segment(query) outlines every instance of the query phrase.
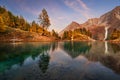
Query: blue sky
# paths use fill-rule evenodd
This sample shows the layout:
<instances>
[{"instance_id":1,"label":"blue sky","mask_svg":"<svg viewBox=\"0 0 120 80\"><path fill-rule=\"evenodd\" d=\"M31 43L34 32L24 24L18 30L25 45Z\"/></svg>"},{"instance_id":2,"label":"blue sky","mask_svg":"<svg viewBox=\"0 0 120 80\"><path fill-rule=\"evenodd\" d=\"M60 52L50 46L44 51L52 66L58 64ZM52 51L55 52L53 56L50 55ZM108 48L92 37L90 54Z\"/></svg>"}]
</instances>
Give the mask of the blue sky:
<instances>
[{"instance_id":1,"label":"blue sky","mask_svg":"<svg viewBox=\"0 0 120 80\"><path fill-rule=\"evenodd\" d=\"M0 0L0 5L3 5L14 14L17 15L22 15L28 22L32 22L34 19L37 23L38 21L38 16L41 12L44 7L47 11L50 18L51 23L50 30L53 29L57 30L55 31L60 31L73 21L75 21L79 23L82 23L86 21L87 19L92 18L98 17L107 12L120 5L120 0Z\"/></svg>"}]
</instances>

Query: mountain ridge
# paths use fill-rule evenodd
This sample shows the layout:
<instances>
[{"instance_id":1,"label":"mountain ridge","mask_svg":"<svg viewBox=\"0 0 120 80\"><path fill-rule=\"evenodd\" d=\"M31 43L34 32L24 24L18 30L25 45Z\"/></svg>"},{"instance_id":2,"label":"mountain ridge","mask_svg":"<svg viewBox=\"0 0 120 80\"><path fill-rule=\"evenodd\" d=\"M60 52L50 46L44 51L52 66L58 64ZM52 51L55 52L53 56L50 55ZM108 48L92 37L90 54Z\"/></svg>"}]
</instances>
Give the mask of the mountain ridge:
<instances>
[{"instance_id":1,"label":"mountain ridge","mask_svg":"<svg viewBox=\"0 0 120 80\"><path fill-rule=\"evenodd\" d=\"M63 34L64 31L72 30L75 29L73 30L80 28L86 28L88 31L89 29L92 34L92 38L94 39L103 40L105 36L105 27L108 27L108 37L111 35L114 30L115 29L120 30L120 6L116 6L115 8L108 12L102 15L98 18L93 18L89 19L85 22L82 24L80 24L76 22L74 22L76 25L79 24L77 27L75 26L71 23L64 29L59 33L62 34Z\"/></svg>"}]
</instances>

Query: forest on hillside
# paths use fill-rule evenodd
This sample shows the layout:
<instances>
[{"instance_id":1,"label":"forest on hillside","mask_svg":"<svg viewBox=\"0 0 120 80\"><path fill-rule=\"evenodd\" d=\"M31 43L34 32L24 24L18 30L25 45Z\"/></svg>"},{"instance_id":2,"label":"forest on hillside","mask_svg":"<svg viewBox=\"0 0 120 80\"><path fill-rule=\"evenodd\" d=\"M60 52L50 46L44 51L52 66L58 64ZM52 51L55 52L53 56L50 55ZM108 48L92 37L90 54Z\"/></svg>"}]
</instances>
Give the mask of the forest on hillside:
<instances>
[{"instance_id":1,"label":"forest on hillside","mask_svg":"<svg viewBox=\"0 0 120 80\"><path fill-rule=\"evenodd\" d=\"M5 6L0 6L0 35L9 34L11 32L12 32L13 29L17 29L28 32L32 32L37 33L42 36L48 36L46 37L50 36L52 37L59 38L58 33L54 30L51 31L53 32L48 31L48 29L51 24L49 18L49 17L46 10L44 8L40 14L39 16L38 14L38 19L39 23L38 23L35 21L34 20L30 23L21 15L15 15L4 7ZM16 34L15 32L14 34Z\"/></svg>"},{"instance_id":2,"label":"forest on hillside","mask_svg":"<svg viewBox=\"0 0 120 80\"><path fill-rule=\"evenodd\" d=\"M66 31L65 30L63 34L59 36L58 31L57 33L54 29L50 32L49 30L48 32L48 29L50 26L51 25L49 17L47 12L44 8L38 16L38 21L40 22L36 22L34 19L32 22L28 22L22 15L14 15L11 11L7 10L4 6L0 6L0 41L1 41L6 38L10 38L9 39L13 38L14 35L12 34L17 34L15 35L19 37L17 38L22 38L24 39L29 38L36 39L35 36L38 36L37 39L41 36L45 36L49 38L53 37L52 38L52 41L54 37L55 40L72 40L73 38L75 39L82 40L86 39L87 40L88 38L92 38L93 35L92 35L91 31L87 30L89 29L83 28L77 29L70 31L72 30ZM114 29L110 36L109 35L107 40L111 40L118 39L120 36L120 30ZM26 35L26 31L27 33L29 35ZM97 33L96 35L98 35ZM37 34L34 34L35 33ZM21 36L18 36L19 35ZM26 37L23 37L24 36Z\"/></svg>"}]
</instances>

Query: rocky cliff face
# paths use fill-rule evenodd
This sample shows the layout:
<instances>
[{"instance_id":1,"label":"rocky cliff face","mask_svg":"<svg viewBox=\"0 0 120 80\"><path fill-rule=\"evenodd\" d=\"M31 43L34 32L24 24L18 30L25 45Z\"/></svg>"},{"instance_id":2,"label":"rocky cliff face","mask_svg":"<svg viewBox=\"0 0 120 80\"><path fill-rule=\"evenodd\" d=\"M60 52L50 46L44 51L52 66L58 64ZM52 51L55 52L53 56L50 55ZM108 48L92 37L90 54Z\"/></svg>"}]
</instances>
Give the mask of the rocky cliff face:
<instances>
[{"instance_id":1,"label":"rocky cliff face","mask_svg":"<svg viewBox=\"0 0 120 80\"><path fill-rule=\"evenodd\" d=\"M117 22L119 22L120 24L119 20L120 22L120 6L119 6L115 8L111 11L103 15L99 18L99 25L102 25L112 27L118 27L117 23L118 24ZM112 26L112 25L116 25L117 26Z\"/></svg>"},{"instance_id":2,"label":"rocky cliff face","mask_svg":"<svg viewBox=\"0 0 120 80\"><path fill-rule=\"evenodd\" d=\"M119 6L115 8L111 11L103 15L99 18L98 26L103 26L104 32L103 30L104 34L105 36L105 27L108 27L108 38L110 36L114 29L118 29L119 31L120 27L120 6ZM102 33L101 32L101 34L102 34ZM103 39L102 38L102 40L103 40Z\"/></svg>"},{"instance_id":3,"label":"rocky cliff face","mask_svg":"<svg viewBox=\"0 0 120 80\"><path fill-rule=\"evenodd\" d=\"M81 23L82 27L88 28L94 26L94 28L97 24L98 26L99 18L93 18L91 19L87 19L89 20L84 23L82 25Z\"/></svg>"},{"instance_id":4,"label":"rocky cliff face","mask_svg":"<svg viewBox=\"0 0 120 80\"><path fill-rule=\"evenodd\" d=\"M108 27L108 31L107 35L108 33L107 37L109 37L113 30L116 29L120 29L120 6L117 6L117 7L113 9L113 10L109 12L104 14L105 15L100 16L100 18L96 18L88 19L89 20L85 22L85 23L77 25L78 26L73 25L73 23L68 26L62 31L60 32L63 32L67 30L72 30L78 28L83 28L83 27L89 30L90 30L90 31L92 34L92 38L99 40L104 40L106 31L105 28L106 27ZM75 22L73 22L76 24L79 24Z\"/></svg>"},{"instance_id":5,"label":"rocky cliff face","mask_svg":"<svg viewBox=\"0 0 120 80\"><path fill-rule=\"evenodd\" d=\"M115 8L111 11L101 16L99 21L99 25L101 25L105 27L109 27L108 32L109 35L107 36L109 36L114 29L115 29L119 30L120 28L120 6L119 6Z\"/></svg>"}]
</instances>

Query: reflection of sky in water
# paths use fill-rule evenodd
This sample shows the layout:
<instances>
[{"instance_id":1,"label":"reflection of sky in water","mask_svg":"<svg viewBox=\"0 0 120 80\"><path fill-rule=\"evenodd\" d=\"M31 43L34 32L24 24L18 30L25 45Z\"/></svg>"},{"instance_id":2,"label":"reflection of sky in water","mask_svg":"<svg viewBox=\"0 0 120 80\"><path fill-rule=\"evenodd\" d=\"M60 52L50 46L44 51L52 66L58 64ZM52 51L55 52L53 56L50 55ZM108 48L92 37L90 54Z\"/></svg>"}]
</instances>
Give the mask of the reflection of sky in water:
<instances>
[{"instance_id":1,"label":"reflection of sky in water","mask_svg":"<svg viewBox=\"0 0 120 80\"><path fill-rule=\"evenodd\" d=\"M30 55L29 57L25 59L23 65L26 65L34 63L39 60L39 56L35 57L35 59L34 61Z\"/></svg>"},{"instance_id":2,"label":"reflection of sky in water","mask_svg":"<svg viewBox=\"0 0 120 80\"><path fill-rule=\"evenodd\" d=\"M0 80L6 80L4 79L15 80L56 80L120 80L120 75L115 73L112 69L107 67L103 65L107 63L101 63L100 59L101 60L105 60L101 57L105 56L103 57L107 60L105 57L107 56L105 53L109 54L109 56L113 56L113 54L115 58L115 55L120 54L119 48L118 46L120 45L117 45L117 50L116 47L114 44L109 44L108 42L102 43L104 42L91 42L87 43L80 42L72 43L72 44L69 42L63 43L65 42L59 42L61 43L45 44L39 46L37 42L37 46L34 45L36 44L35 42L32 46L27 44L27 51L25 52L24 52L26 49L25 43L24 45L23 54L24 55L18 55L21 56L15 59L14 56L17 57L16 55L12 56L13 58L13 60L11 58L8 62L6 57L1 60L5 60L3 61L1 61L0 66L1 68L2 66L6 67L5 64L7 64L9 62L11 62L11 67L4 71L4 73L0 73ZM44 64L42 68L38 65L42 63L38 61L42 60L40 58L42 52L48 52L49 50L50 61L48 62L41 62ZM41 69L45 69L46 72L44 73L43 74ZM22 50L21 49L17 49L19 44L14 47L18 50ZM30 52L27 54L29 48ZM111 62L111 65L115 63ZM49 47L45 45L50 45ZM2 64L4 61L4 65L2 65ZM37 53L38 54L33 54L33 53ZM14 63L12 62L14 60L15 62ZM20 45L22 45L21 43ZM13 51L15 51L14 49ZM11 50L10 52L12 52ZM9 54L8 56L10 56ZM50 47L52 48L49 48ZM117 53L114 53L115 52ZM50 65L47 65L48 64ZM45 68L44 67L45 65Z\"/></svg>"},{"instance_id":3,"label":"reflection of sky in water","mask_svg":"<svg viewBox=\"0 0 120 80\"><path fill-rule=\"evenodd\" d=\"M75 58L74 59L67 55L66 56L67 52L66 54L63 50L59 51L61 50L57 51L57 49L51 56L51 61L50 59L51 63L50 61L51 65L50 63L51 66L49 71L52 70L51 75L54 74L52 75L57 74L54 77L61 75L62 75L62 76L61 80L63 79L67 79L67 78L71 80L73 79L76 80L88 80L90 79L97 80L101 79L99 80L119 80L120 78L120 76L116 75L113 71L103 66L101 63L97 62L93 62L89 61L83 56L81 56L81 55ZM57 71L61 71L61 73L57 72ZM64 73L63 75L62 73L63 71ZM59 56L62 55L64 56Z\"/></svg>"}]
</instances>

